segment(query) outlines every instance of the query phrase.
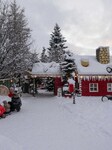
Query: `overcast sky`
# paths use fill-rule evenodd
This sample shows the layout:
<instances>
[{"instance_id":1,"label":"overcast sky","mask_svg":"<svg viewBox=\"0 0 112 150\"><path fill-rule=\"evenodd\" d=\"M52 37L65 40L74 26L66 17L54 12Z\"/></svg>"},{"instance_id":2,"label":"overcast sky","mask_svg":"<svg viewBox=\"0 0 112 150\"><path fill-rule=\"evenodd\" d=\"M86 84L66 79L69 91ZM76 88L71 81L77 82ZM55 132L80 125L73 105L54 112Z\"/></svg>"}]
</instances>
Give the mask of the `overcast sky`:
<instances>
[{"instance_id":1,"label":"overcast sky","mask_svg":"<svg viewBox=\"0 0 112 150\"><path fill-rule=\"evenodd\" d=\"M60 26L62 35L66 38L67 42L66 44L71 51L77 53L75 52L82 54L95 54L95 49L99 47L100 46L109 46L111 52L112 42L112 1L110 0L16 0L20 7L25 9L25 15L29 23L29 27L32 29L32 38L35 40L34 47L36 47L37 51L41 51L43 46L44 47L48 48L49 46L50 35L56 23Z\"/></svg>"}]
</instances>

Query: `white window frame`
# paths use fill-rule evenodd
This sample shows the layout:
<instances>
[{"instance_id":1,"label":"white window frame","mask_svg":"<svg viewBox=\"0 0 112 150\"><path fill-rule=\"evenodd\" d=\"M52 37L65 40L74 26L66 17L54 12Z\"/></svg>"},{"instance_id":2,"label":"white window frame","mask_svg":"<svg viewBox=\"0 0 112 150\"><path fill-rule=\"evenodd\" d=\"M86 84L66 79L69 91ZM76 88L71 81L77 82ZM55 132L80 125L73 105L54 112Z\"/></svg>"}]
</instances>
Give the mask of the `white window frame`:
<instances>
[{"instance_id":1,"label":"white window frame","mask_svg":"<svg viewBox=\"0 0 112 150\"><path fill-rule=\"evenodd\" d=\"M89 92L98 92L98 83L89 83ZM93 88L93 90L90 89ZM95 87L95 86L96 86L97 87ZM96 91L95 89L96 88Z\"/></svg>"},{"instance_id":2,"label":"white window frame","mask_svg":"<svg viewBox=\"0 0 112 150\"><path fill-rule=\"evenodd\" d=\"M112 83L107 83L107 92L112 92Z\"/></svg>"}]
</instances>

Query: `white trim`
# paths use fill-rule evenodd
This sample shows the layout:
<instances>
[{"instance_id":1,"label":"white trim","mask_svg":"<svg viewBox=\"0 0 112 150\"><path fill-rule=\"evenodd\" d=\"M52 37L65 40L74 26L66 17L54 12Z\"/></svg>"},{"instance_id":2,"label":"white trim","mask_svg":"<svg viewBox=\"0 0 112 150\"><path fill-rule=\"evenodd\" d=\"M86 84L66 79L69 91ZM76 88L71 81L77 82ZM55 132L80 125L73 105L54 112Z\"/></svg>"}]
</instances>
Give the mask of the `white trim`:
<instances>
[{"instance_id":1,"label":"white trim","mask_svg":"<svg viewBox=\"0 0 112 150\"><path fill-rule=\"evenodd\" d=\"M94 93L92 92L98 92L98 83L94 83L89 83L89 92L91 92ZM95 88L94 85L96 84L96 86L97 90L95 91L94 88ZM91 84L93 84L93 87L91 87ZM93 88L93 91L91 91L91 88Z\"/></svg>"}]
</instances>

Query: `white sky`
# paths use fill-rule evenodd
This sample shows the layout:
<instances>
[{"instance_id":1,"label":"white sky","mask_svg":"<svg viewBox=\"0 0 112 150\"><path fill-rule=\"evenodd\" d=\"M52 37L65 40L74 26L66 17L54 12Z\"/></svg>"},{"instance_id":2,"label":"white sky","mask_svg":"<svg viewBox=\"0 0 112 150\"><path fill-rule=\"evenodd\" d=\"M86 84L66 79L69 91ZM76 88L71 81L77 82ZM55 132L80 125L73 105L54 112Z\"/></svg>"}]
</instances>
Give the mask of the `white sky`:
<instances>
[{"instance_id":1,"label":"white sky","mask_svg":"<svg viewBox=\"0 0 112 150\"><path fill-rule=\"evenodd\" d=\"M62 31L63 36L66 38L67 42L66 44L72 52L77 52L83 54L95 54L95 49L100 46L109 46L111 51L112 43L112 29L111 31L112 25L112 1L110 0L93 0L95 1L89 0L16 0L17 2L21 7L21 8L25 8L25 15L28 20L30 28L32 29L32 36L35 41L34 45L39 53L39 51L41 51L43 46L47 48L49 47L49 45L50 35L53 30L55 23L58 23Z\"/></svg>"}]
</instances>

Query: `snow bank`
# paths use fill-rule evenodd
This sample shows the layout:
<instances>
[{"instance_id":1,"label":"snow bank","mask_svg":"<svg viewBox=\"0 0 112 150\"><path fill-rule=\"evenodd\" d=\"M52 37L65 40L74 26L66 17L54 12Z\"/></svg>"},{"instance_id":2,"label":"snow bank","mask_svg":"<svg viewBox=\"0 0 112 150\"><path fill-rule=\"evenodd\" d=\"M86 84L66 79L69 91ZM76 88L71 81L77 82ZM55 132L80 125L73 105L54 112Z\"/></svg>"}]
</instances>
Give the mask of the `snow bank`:
<instances>
[{"instance_id":1,"label":"snow bank","mask_svg":"<svg viewBox=\"0 0 112 150\"><path fill-rule=\"evenodd\" d=\"M102 102L100 97L76 97L76 104L73 104L73 99L71 98L53 97L55 96L45 93L46 94L41 94L36 97L32 97L31 95L23 95L22 100L23 105L21 110L19 113L15 112L5 118L0 120L0 128L1 126L0 135L0 146L1 150L59 150L99 150L112 150L112 101ZM9 98L7 97L0 96L0 102L4 99L9 100Z\"/></svg>"},{"instance_id":2,"label":"snow bank","mask_svg":"<svg viewBox=\"0 0 112 150\"><path fill-rule=\"evenodd\" d=\"M23 150L20 145L15 142L13 141L15 140L10 140L12 139L5 137L7 136L0 135L0 146L1 150Z\"/></svg>"}]
</instances>

